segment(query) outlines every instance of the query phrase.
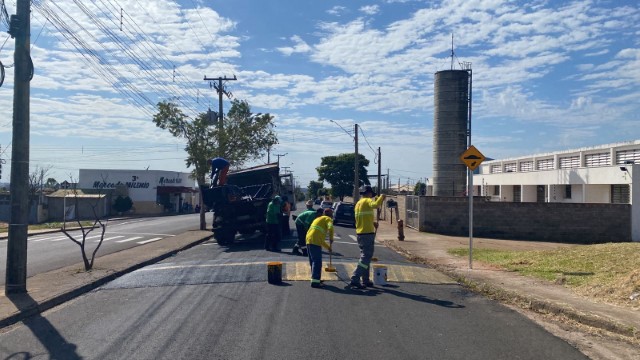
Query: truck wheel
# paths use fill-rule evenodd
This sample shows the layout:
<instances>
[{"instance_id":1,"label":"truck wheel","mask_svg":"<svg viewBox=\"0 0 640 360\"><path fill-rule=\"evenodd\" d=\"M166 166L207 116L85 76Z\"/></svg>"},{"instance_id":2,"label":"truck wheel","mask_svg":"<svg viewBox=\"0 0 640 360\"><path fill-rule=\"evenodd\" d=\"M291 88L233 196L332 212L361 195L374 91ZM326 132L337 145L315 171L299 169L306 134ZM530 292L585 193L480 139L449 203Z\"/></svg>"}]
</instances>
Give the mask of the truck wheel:
<instances>
[{"instance_id":1,"label":"truck wheel","mask_svg":"<svg viewBox=\"0 0 640 360\"><path fill-rule=\"evenodd\" d=\"M255 229L251 229L252 228L248 229L243 229L239 230L239 233L243 235L250 235L254 233L255 231Z\"/></svg>"},{"instance_id":2,"label":"truck wheel","mask_svg":"<svg viewBox=\"0 0 640 360\"><path fill-rule=\"evenodd\" d=\"M223 230L219 230L215 231L214 236L219 245L228 245L232 243L233 243L235 236L236 231L235 230L225 229L221 229Z\"/></svg>"}]
</instances>

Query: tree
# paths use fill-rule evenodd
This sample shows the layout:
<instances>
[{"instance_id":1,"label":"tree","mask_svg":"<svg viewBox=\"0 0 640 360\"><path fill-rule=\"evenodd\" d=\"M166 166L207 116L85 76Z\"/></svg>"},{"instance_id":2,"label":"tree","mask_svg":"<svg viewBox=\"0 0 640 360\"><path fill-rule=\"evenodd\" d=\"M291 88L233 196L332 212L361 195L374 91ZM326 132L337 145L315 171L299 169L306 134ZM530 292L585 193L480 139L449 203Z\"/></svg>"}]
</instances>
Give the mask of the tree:
<instances>
[{"instance_id":1,"label":"tree","mask_svg":"<svg viewBox=\"0 0 640 360\"><path fill-rule=\"evenodd\" d=\"M34 170L29 174L29 195L34 196L44 187L44 179L48 174L52 166L47 166L41 167L38 165L36 165Z\"/></svg>"},{"instance_id":2,"label":"tree","mask_svg":"<svg viewBox=\"0 0 640 360\"><path fill-rule=\"evenodd\" d=\"M57 187L58 185L58 183L56 179L52 178L48 178L44 185L46 188L53 189Z\"/></svg>"},{"instance_id":3,"label":"tree","mask_svg":"<svg viewBox=\"0 0 640 360\"><path fill-rule=\"evenodd\" d=\"M427 184L421 182L417 182L414 187L413 194L416 195L426 195Z\"/></svg>"},{"instance_id":4,"label":"tree","mask_svg":"<svg viewBox=\"0 0 640 360\"><path fill-rule=\"evenodd\" d=\"M195 167L191 174L201 187L206 184L205 178L211 172L207 160L216 157L222 157L226 159L235 167L239 167L247 161L262 156L268 147L277 144L277 138L273 130L273 117L268 114L252 114L250 107L246 101L234 100L221 130L213 125L207 113L202 113L191 119L180 110L176 104L166 101L158 103L158 112L152 118L157 127L169 131L173 136L187 140L185 150L187 154L186 163L187 167ZM206 227L202 193L202 189L200 195L200 229L205 231Z\"/></svg>"},{"instance_id":5,"label":"tree","mask_svg":"<svg viewBox=\"0 0 640 360\"><path fill-rule=\"evenodd\" d=\"M323 182L313 181L314 180L310 181L307 190L307 192L309 199L314 199L318 197L319 196L318 191L323 188Z\"/></svg>"},{"instance_id":6,"label":"tree","mask_svg":"<svg viewBox=\"0 0 640 360\"><path fill-rule=\"evenodd\" d=\"M295 197L297 201L305 201L306 199L306 197L299 185L296 185L295 188L294 193L295 191Z\"/></svg>"},{"instance_id":7,"label":"tree","mask_svg":"<svg viewBox=\"0 0 640 360\"><path fill-rule=\"evenodd\" d=\"M94 264L96 255L103 242L108 220L103 222L98 214L98 209L101 201L104 197L101 190L98 193L94 200L87 200L92 210L93 219L93 223L90 227L82 224L80 211L79 200L80 190L75 188L72 190L65 190L65 198L70 191L73 195L72 200L74 205L75 213L76 223L79 228L82 235L82 239L77 239L70 233L66 229L66 209L63 209L63 223L61 231L71 240L80 247L82 257L84 265L85 271L91 270ZM87 236L97 228L100 229L101 233L99 237L98 243L91 253L91 257L87 253ZM102 182L106 182L105 177Z\"/></svg>"},{"instance_id":8,"label":"tree","mask_svg":"<svg viewBox=\"0 0 640 360\"><path fill-rule=\"evenodd\" d=\"M119 195L115 200L113 206L114 209L119 213L124 213L128 211L133 207L133 203L131 198L128 196L122 197L124 196Z\"/></svg>"},{"instance_id":9,"label":"tree","mask_svg":"<svg viewBox=\"0 0 640 360\"><path fill-rule=\"evenodd\" d=\"M326 181L331 185L332 191L332 195L339 197L342 202L344 196L349 196L353 195L355 166L355 153L348 153L335 156L322 157L320 167L316 168L319 176L318 181ZM369 161L362 154L358 154L359 176L359 182L358 186L363 185L370 185L367 175L366 167L369 165Z\"/></svg>"}]
</instances>

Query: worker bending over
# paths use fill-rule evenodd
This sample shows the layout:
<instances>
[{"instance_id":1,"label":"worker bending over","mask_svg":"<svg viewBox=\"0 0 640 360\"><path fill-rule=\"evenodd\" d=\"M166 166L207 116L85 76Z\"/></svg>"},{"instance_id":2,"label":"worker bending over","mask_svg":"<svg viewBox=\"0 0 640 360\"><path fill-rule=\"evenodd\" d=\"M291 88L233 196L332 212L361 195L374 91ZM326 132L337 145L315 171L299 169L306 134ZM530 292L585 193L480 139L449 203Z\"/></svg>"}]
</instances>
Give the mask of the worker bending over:
<instances>
[{"instance_id":1,"label":"worker bending over","mask_svg":"<svg viewBox=\"0 0 640 360\"><path fill-rule=\"evenodd\" d=\"M322 263L322 247L330 251L333 240L334 233L332 216L334 212L329 208L324 210L323 215L315 219L312 223L306 237L306 242L311 270L311 287L316 288L324 287L321 281ZM325 240L328 235L330 243L328 244Z\"/></svg>"}]
</instances>

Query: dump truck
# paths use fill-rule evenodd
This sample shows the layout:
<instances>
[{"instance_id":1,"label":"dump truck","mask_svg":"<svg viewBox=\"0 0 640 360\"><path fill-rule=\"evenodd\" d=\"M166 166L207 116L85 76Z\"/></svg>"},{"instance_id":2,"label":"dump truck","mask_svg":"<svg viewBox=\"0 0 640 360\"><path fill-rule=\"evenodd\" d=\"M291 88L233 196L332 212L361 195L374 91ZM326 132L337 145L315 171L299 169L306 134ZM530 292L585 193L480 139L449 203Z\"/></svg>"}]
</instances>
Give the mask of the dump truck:
<instances>
[{"instance_id":1,"label":"dump truck","mask_svg":"<svg viewBox=\"0 0 640 360\"><path fill-rule=\"evenodd\" d=\"M247 235L259 231L264 233L266 229L266 213L267 207L273 196L280 193L282 185L279 173L279 167L277 163L273 163L230 172L227 178L227 184L220 186L206 187L202 189L204 205L213 210L213 222L212 231L217 242L221 245L228 245L232 244L238 232Z\"/></svg>"}]
</instances>

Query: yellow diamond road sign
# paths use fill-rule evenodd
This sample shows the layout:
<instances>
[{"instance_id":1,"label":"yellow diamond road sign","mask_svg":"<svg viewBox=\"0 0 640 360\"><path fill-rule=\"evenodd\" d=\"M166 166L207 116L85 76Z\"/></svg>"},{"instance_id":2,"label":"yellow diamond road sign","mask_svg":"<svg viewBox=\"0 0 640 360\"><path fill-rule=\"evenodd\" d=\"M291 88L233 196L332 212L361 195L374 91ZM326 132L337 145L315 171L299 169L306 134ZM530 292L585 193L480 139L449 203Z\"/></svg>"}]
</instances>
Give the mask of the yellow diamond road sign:
<instances>
[{"instance_id":1,"label":"yellow diamond road sign","mask_svg":"<svg viewBox=\"0 0 640 360\"><path fill-rule=\"evenodd\" d=\"M460 156L461 161L472 171L476 169L486 158L482 153L472 145Z\"/></svg>"}]
</instances>

